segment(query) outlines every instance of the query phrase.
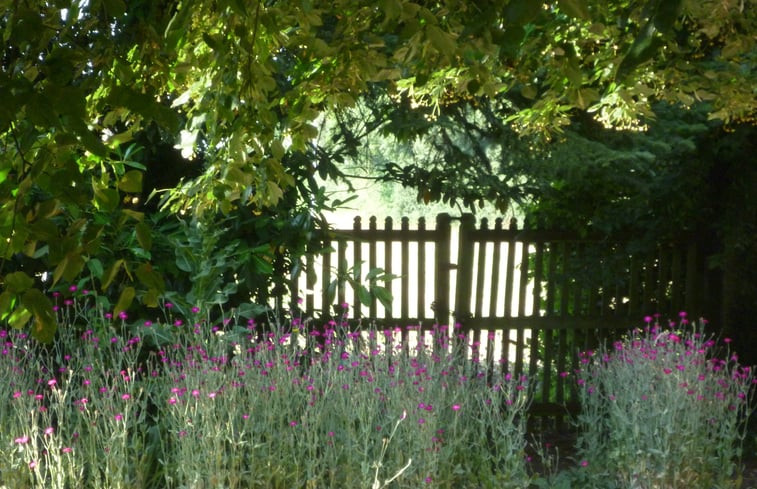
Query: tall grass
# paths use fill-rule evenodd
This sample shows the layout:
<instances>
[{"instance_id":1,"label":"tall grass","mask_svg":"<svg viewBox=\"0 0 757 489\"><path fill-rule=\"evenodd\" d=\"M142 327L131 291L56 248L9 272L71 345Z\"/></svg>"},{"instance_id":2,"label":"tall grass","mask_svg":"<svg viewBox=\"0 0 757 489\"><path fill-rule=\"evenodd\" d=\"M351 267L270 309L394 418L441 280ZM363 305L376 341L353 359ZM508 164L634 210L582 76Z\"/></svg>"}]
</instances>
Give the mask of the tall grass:
<instances>
[{"instance_id":1,"label":"tall grass","mask_svg":"<svg viewBox=\"0 0 757 489\"><path fill-rule=\"evenodd\" d=\"M647 325L609 347L581 353L582 367L577 374L583 411L576 421L580 430L579 453L584 473L592 475L586 488L703 489L738 487L743 443L747 434L747 420L751 410L751 397L755 380L751 369L738 364L738 357L729 351L727 338L721 345L705 334L703 324L689 324L683 312L679 322L663 327L652 323L652 318L647 318Z\"/></svg>"},{"instance_id":2,"label":"tall grass","mask_svg":"<svg viewBox=\"0 0 757 489\"><path fill-rule=\"evenodd\" d=\"M492 378L467 359L466 345L455 345L442 327L415 345L402 344L394 331L352 332L333 322L321 332L300 327L229 323L210 328L190 319L180 321L126 324L104 322L83 332L71 325L61 324L54 348L37 345L20 332L3 331L4 348L0 363L0 373L11 380L0 387L0 484L10 487L95 488L148 487L190 488L441 487L527 487L530 483L525 454L525 422L529 396L525 380L502 374Z\"/></svg>"}]
</instances>

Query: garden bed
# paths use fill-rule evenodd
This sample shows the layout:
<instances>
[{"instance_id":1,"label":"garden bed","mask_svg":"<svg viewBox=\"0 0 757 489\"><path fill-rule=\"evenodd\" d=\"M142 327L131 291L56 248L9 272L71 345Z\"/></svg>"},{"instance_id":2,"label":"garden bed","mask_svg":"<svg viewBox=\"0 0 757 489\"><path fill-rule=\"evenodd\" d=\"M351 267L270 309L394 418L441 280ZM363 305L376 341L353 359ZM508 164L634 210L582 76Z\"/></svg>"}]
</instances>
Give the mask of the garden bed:
<instances>
[{"instance_id":1,"label":"garden bed","mask_svg":"<svg viewBox=\"0 0 757 489\"><path fill-rule=\"evenodd\" d=\"M331 487L410 488L523 487L601 489L629 487L623 478L659 480L666 489L734 487L723 474L736 473L739 439L743 439L753 377L729 355L720 360L713 342L691 329L648 327L605 350L581 353L581 368L569 374L580 388L582 408L575 418L577 429L528 434L528 411L533 389L526 377L514 377L505 371L487 372L469 356L466 347L447 337L448 329L438 327L426 342L407 345L392 331L351 332L335 322L316 332L297 324L274 328L230 320L208 328L198 316L160 322L112 323L77 331L75 324L60 328L55 344L45 348L18 331L2 331L4 346L0 372L8 381L0 389L0 487L78 487L105 488L292 488ZM743 487L751 487L757 468L750 457Z\"/></svg>"}]
</instances>

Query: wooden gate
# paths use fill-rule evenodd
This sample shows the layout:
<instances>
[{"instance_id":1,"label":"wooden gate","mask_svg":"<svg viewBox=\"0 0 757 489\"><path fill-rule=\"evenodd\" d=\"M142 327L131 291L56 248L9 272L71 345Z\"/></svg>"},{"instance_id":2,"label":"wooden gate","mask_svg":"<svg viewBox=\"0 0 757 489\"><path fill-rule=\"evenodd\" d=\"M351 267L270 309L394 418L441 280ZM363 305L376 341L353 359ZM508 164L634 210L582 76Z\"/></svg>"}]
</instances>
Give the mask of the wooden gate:
<instances>
[{"instance_id":1,"label":"wooden gate","mask_svg":"<svg viewBox=\"0 0 757 489\"><path fill-rule=\"evenodd\" d=\"M700 309L706 289L703 259L694 241L661 244L653 254L628 255L624 242L613 242L561 231L519 229L514 219L505 227L502 219L496 219L492 228L485 218L477 224L472 214L456 218L440 213L433 229L428 229L423 218L411 229L409 218L402 218L398 229L389 217L379 229L373 216L364 230L361 218L355 218L352 229L327 231L321 245L334 251L319 256L307 255L303 272L291 281L292 296L302 297L301 313L314 319L330 316L332 303L351 305L351 321L374 324L380 328L400 328L406 338L410 327L423 334L435 325L457 325L483 362L509 371L516 375L527 374L536 384L534 413L559 416L576 398L566 374L577 368L577 351L596 346L601 339L619 334L641 324L644 315L657 313L671 318L684 309L692 318L707 312ZM391 307L385 308L375 297L362 305L353 289L361 284L366 292L380 285L393 292ZM398 278L379 281L368 271L379 269Z\"/></svg>"}]
</instances>

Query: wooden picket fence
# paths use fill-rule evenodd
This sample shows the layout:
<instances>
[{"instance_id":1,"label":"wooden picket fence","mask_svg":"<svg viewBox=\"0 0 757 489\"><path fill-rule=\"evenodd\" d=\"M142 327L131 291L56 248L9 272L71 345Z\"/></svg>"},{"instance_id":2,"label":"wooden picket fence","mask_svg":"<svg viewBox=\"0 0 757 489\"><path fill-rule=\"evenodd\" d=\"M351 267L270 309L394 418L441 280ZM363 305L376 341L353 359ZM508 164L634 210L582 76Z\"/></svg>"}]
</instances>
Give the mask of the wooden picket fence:
<instances>
[{"instance_id":1,"label":"wooden picket fence","mask_svg":"<svg viewBox=\"0 0 757 489\"><path fill-rule=\"evenodd\" d=\"M371 217L365 229L360 218L355 218L353 228L324 232L320 245L332 252L307 255L302 272L290 284L292 296L302 297L301 304L293 301L305 317L322 318L333 314L332 305L349 303L351 323L401 329L403 340L414 334L424 335L435 325L456 325L480 360L491 369L503 369L515 375L525 374L537 385L531 414L559 419L577 403L574 385L569 374L578 366L578 351L595 347L606 338L615 337L642 323L643 315L658 313L671 318L684 309L692 318L702 314L703 295L707 289L704 260L694 240L659 245L655 253L642 256L628 255L623 244L561 231L519 229L513 218L505 228L502 219L496 219L492 228L485 218L478 223L469 213L456 218L440 213L432 230L422 218L413 229L408 218L402 218L398 229L389 217L379 229L376 217ZM391 291L394 299L388 309L374 295L366 306L352 289L358 283L368 291L379 286ZM379 269L398 278L378 281L369 271Z\"/></svg>"}]
</instances>

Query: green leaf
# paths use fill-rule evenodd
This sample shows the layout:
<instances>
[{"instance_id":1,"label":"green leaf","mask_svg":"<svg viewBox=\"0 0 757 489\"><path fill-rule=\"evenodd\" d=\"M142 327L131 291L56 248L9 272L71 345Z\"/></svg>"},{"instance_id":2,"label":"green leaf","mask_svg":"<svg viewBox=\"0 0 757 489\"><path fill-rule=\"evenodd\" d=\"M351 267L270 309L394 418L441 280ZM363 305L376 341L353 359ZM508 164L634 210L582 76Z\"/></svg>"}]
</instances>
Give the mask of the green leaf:
<instances>
[{"instance_id":1,"label":"green leaf","mask_svg":"<svg viewBox=\"0 0 757 489\"><path fill-rule=\"evenodd\" d=\"M31 333L34 338L43 343L49 343L53 340L57 327L57 323L52 303L48 297L43 294L39 289L29 289L24 294L21 300L22 305L31 312L34 320L32 327Z\"/></svg>"},{"instance_id":2,"label":"green leaf","mask_svg":"<svg viewBox=\"0 0 757 489\"><path fill-rule=\"evenodd\" d=\"M131 305L136 294L135 288L129 286L125 288L121 293L117 302L114 308L113 314L115 318L122 312L127 310Z\"/></svg>"},{"instance_id":3,"label":"green leaf","mask_svg":"<svg viewBox=\"0 0 757 489\"><path fill-rule=\"evenodd\" d=\"M536 88L532 85L525 85L521 90L521 95L526 98L531 100L535 99L538 93Z\"/></svg>"},{"instance_id":4,"label":"green leaf","mask_svg":"<svg viewBox=\"0 0 757 489\"><path fill-rule=\"evenodd\" d=\"M457 44L451 35L443 31L437 25L427 25L427 35L432 44L439 52L448 56L453 56L457 48Z\"/></svg>"},{"instance_id":5,"label":"green leaf","mask_svg":"<svg viewBox=\"0 0 757 489\"><path fill-rule=\"evenodd\" d=\"M4 320L10 313L15 303L15 295L8 290L5 290L0 296L0 320Z\"/></svg>"},{"instance_id":6,"label":"green leaf","mask_svg":"<svg viewBox=\"0 0 757 489\"><path fill-rule=\"evenodd\" d=\"M269 309L265 306L253 303L245 303L239 305L236 311L238 315L244 318L248 319L256 317L266 313Z\"/></svg>"},{"instance_id":7,"label":"green leaf","mask_svg":"<svg viewBox=\"0 0 757 489\"><path fill-rule=\"evenodd\" d=\"M588 6L585 0L558 0L558 5L561 11L571 17L586 20L590 20L591 17Z\"/></svg>"},{"instance_id":8,"label":"green leaf","mask_svg":"<svg viewBox=\"0 0 757 489\"><path fill-rule=\"evenodd\" d=\"M368 289L364 286L360 285L357 290L358 299L362 305L368 306L371 304L372 298L370 293Z\"/></svg>"},{"instance_id":9,"label":"green leaf","mask_svg":"<svg viewBox=\"0 0 757 489\"><path fill-rule=\"evenodd\" d=\"M93 181L93 188L95 200L95 204L98 209L108 212L115 210L118 206L120 202L120 196L117 190L105 187Z\"/></svg>"},{"instance_id":10,"label":"green leaf","mask_svg":"<svg viewBox=\"0 0 757 489\"><path fill-rule=\"evenodd\" d=\"M178 130L179 122L178 116L174 111L157 101L154 97L149 94L143 93L127 86L120 85L112 88L106 100L115 107L124 107L141 115L150 120L154 120L158 123L165 126L171 132Z\"/></svg>"},{"instance_id":11,"label":"green leaf","mask_svg":"<svg viewBox=\"0 0 757 489\"><path fill-rule=\"evenodd\" d=\"M50 219L38 219L30 224L28 228L32 238L47 241L53 240L58 237L58 226Z\"/></svg>"},{"instance_id":12,"label":"green leaf","mask_svg":"<svg viewBox=\"0 0 757 489\"><path fill-rule=\"evenodd\" d=\"M526 35L526 31L522 25L508 25L499 40L499 45L501 53L500 58L509 58L514 59L518 57L521 46Z\"/></svg>"},{"instance_id":13,"label":"green leaf","mask_svg":"<svg viewBox=\"0 0 757 489\"><path fill-rule=\"evenodd\" d=\"M142 186L143 172L136 170L130 170L125 173L121 178L118 183L118 188L124 192L133 193L140 193L142 190Z\"/></svg>"},{"instance_id":14,"label":"green leaf","mask_svg":"<svg viewBox=\"0 0 757 489\"><path fill-rule=\"evenodd\" d=\"M512 0L505 9L505 14L510 23L521 26L527 24L536 18L542 9L543 1L541 0Z\"/></svg>"},{"instance_id":15,"label":"green leaf","mask_svg":"<svg viewBox=\"0 0 757 489\"><path fill-rule=\"evenodd\" d=\"M393 301L393 297L390 291L383 287L375 286L371 287L371 291L386 309L391 310L392 303Z\"/></svg>"},{"instance_id":16,"label":"green leaf","mask_svg":"<svg viewBox=\"0 0 757 489\"><path fill-rule=\"evenodd\" d=\"M137 240L141 247L145 250L150 250L152 246L152 236L150 226L144 222L138 222L135 229Z\"/></svg>"},{"instance_id":17,"label":"green leaf","mask_svg":"<svg viewBox=\"0 0 757 489\"><path fill-rule=\"evenodd\" d=\"M69 252L58 264L53 273L53 284L57 283L62 278L68 281L74 281L83 269L86 263L84 259L79 252Z\"/></svg>"},{"instance_id":18,"label":"green leaf","mask_svg":"<svg viewBox=\"0 0 757 489\"><path fill-rule=\"evenodd\" d=\"M101 261L97 258L90 258L87 262L87 267L92 275L97 278L102 278L104 271L103 265Z\"/></svg>"},{"instance_id":19,"label":"green leaf","mask_svg":"<svg viewBox=\"0 0 757 489\"><path fill-rule=\"evenodd\" d=\"M188 25L191 20L192 9L189 3L182 2L177 10L169 22L164 33L163 34L166 39L167 46L174 49L187 32Z\"/></svg>"},{"instance_id":20,"label":"green leaf","mask_svg":"<svg viewBox=\"0 0 757 489\"><path fill-rule=\"evenodd\" d=\"M202 36L203 40L207 46L211 48L213 51L220 52L223 47L223 43L215 37L207 33L203 33Z\"/></svg>"},{"instance_id":21,"label":"green leaf","mask_svg":"<svg viewBox=\"0 0 757 489\"><path fill-rule=\"evenodd\" d=\"M161 292L165 291L165 283L163 278L160 273L156 272L150 263L143 263L134 271L139 281L149 289L154 289Z\"/></svg>"},{"instance_id":22,"label":"green leaf","mask_svg":"<svg viewBox=\"0 0 757 489\"><path fill-rule=\"evenodd\" d=\"M20 329L24 328L32 317L32 313L27 308L20 304L10 315L8 318L8 322L11 327L15 329Z\"/></svg>"},{"instance_id":23,"label":"green leaf","mask_svg":"<svg viewBox=\"0 0 757 489\"><path fill-rule=\"evenodd\" d=\"M114 262L104 275L101 290L104 291L109 287L117 275L120 270L125 264L125 259L119 259Z\"/></svg>"},{"instance_id":24,"label":"green leaf","mask_svg":"<svg viewBox=\"0 0 757 489\"><path fill-rule=\"evenodd\" d=\"M34 284L34 279L22 271L9 273L5 277L5 287L7 291L14 293L21 293L32 287Z\"/></svg>"},{"instance_id":25,"label":"green leaf","mask_svg":"<svg viewBox=\"0 0 757 489\"><path fill-rule=\"evenodd\" d=\"M150 307L159 307L159 301L161 292L155 289L149 289L142 297L142 302L145 306Z\"/></svg>"},{"instance_id":26,"label":"green leaf","mask_svg":"<svg viewBox=\"0 0 757 489\"><path fill-rule=\"evenodd\" d=\"M186 272L190 272L194 269L192 261L190 257L190 251L187 249L176 249L176 258L175 263L177 267L182 271Z\"/></svg>"},{"instance_id":27,"label":"green leaf","mask_svg":"<svg viewBox=\"0 0 757 489\"><path fill-rule=\"evenodd\" d=\"M329 304L333 304L335 300L336 295L336 291L338 283L338 280L333 280L328 286L326 290L326 301L328 303L324 305L324 309L328 307Z\"/></svg>"}]
</instances>

